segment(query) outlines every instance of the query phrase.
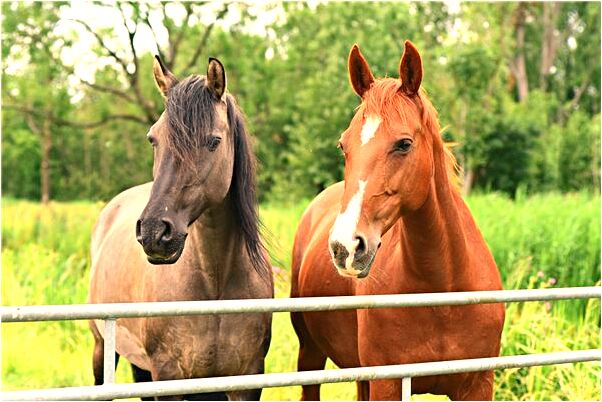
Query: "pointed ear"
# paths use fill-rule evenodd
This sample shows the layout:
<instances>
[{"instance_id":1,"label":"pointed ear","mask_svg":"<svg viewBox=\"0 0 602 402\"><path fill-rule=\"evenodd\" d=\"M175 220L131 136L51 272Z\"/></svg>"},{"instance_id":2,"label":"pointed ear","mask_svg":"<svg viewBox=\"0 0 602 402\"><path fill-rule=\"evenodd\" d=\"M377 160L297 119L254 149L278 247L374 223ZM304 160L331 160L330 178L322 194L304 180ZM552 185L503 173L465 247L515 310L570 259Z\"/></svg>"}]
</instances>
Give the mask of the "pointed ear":
<instances>
[{"instance_id":1,"label":"pointed ear","mask_svg":"<svg viewBox=\"0 0 602 402\"><path fill-rule=\"evenodd\" d=\"M177 83L177 79L165 66L161 60L159 56L156 55L153 65L153 70L155 82L163 97L166 97L168 91L171 87Z\"/></svg>"},{"instance_id":2,"label":"pointed ear","mask_svg":"<svg viewBox=\"0 0 602 402\"><path fill-rule=\"evenodd\" d=\"M375 79L366 60L361 53L357 44L354 44L350 52L348 60L349 78L354 91L361 97L363 97L364 93L370 88Z\"/></svg>"},{"instance_id":3,"label":"pointed ear","mask_svg":"<svg viewBox=\"0 0 602 402\"><path fill-rule=\"evenodd\" d=\"M421 84L423 74L421 57L415 46L408 40L406 40L404 53L401 59L399 68L400 74L400 78L402 82L401 90L408 95L412 96L417 94Z\"/></svg>"},{"instance_id":4,"label":"pointed ear","mask_svg":"<svg viewBox=\"0 0 602 402\"><path fill-rule=\"evenodd\" d=\"M218 59L209 57L207 73L207 85L214 93L220 100L224 94L226 90L226 79L225 70L222 64Z\"/></svg>"}]
</instances>

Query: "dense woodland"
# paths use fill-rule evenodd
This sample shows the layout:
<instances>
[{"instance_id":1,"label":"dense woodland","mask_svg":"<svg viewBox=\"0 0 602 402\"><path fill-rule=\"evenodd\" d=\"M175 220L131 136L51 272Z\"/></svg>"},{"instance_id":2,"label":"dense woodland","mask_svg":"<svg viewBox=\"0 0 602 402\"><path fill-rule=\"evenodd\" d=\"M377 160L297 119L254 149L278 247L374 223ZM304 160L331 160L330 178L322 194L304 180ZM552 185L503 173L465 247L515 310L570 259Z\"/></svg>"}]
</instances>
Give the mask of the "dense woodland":
<instances>
[{"instance_id":1,"label":"dense woodland","mask_svg":"<svg viewBox=\"0 0 602 402\"><path fill-rule=\"evenodd\" d=\"M92 7L111 9L116 17L108 21L94 21L104 14L70 15L70 4L2 2L2 191L5 196L46 200L109 199L123 189L151 179L152 151L144 136L163 110L163 100L152 82L152 53L158 53L177 77L205 73L207 56L219 57L227 69L229 91L234 94L248 118L260 164L260 193L263 200L310 198L326 186L342 178L343 162L336 145L341 132L346 128L359 101L348 84L346 59L352 43L359 43L376 76L396 76L405 38L413 41L421 51L425 73L423 84L439 113L445 139L458 144L453 149L463 170L463 192L474 190L499 191L513 195L517 192L600 190L600 3L465 3L453 8L440 3L278 3L263 5L225 3L98 3ZM79 57L66 57L85 38L97 64L91 78L83 75ZM155 51L141 50L140 42L149 38Z\"/></svg>"}]
</instances>

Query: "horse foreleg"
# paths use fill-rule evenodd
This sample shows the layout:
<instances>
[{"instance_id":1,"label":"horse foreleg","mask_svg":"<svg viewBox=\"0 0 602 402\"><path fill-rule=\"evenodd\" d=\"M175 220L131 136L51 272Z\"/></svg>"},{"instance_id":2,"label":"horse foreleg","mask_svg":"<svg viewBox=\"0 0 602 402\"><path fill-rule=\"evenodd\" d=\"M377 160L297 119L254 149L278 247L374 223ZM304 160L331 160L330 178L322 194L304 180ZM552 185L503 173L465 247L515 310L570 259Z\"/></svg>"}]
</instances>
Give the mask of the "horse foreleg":
<instances>
[{"instance_id":1,"label":"horse foreleg","mask_svg":"<svg viewBox=\"0 0 602 402\"><path fill-rule=\"evenodd\" d=\"M312 339L303 319L302 313L291 313L291 321L299 339L300 346L299 350L297 367L298 371L307 371L324 369L327 357L319 348ZM301 400L320 400L320 384L314 385L306 385L302 386L302 395Z\"/></svg>"},{"instance_id":2,"label":"horse foreleg","mask_svg":"<svg viewBox=\"0 0 602 402\"><path fill-rule=\"evenodd\" d=\"M134 382L138 383L141 382L150 382L152 381L152 377L150 371L144 370L133 364L131 364L132 374ZM154 400L154 397L141 397L141 400L145 401L146 400Z\"/></svg>"},{"instance_id":3,"label":"horse foreleg","mask_svg":"<svg viewBox=\"0 0 602 402\"><path fill-rule=\"evenodd\" d=\"M303 346L300 346L297 369L299 371L307 371L324 369L327 357L312 343L308 345L307 341ZM312 385L302 385L302 395L301 400L305 401L310 400L320 400L320 384L316 384Z\"/></svg>"},{"instance_id":4,"label":"horse foreleg","mask_svg":"<svg viewBox=\"0 0 602 402\"><path fill-rule=\"evenodd\" d=\"M94 385L103 385L103 379L104 365L103 361L104 355L104 349L102 339L100 342L95 339L92 362L94 379Z\"/></svg>"},{"instance_id":5,"label":"horse foreleg","mask_svg":"<svg viewBox=\"0 0 602 402\"><path fill-rule=\"evenodd\" d=\"M357 400L362 401L369 400L369 382L367 381L358 381L356 382L357 390Z\"/></svg>"},{"instance_id":6,"label":"horse foreleg","mask_svg":"<svg viewBox=\"0 0 602 402\"><path fill-rule=\"evenodd\" d=\"M376 380L370 381L369 386L369 400L400 400L402 391L401 380Z\"/></svg>"}]
</instances>

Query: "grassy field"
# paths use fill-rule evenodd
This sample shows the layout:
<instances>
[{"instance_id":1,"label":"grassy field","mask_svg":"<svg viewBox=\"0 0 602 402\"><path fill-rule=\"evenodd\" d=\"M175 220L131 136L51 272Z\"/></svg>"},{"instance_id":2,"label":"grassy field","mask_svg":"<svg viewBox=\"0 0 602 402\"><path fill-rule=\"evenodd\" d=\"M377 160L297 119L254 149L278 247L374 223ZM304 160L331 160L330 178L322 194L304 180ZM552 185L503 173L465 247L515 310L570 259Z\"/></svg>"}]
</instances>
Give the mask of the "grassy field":
<instances>
[{"instance_id":1,"label":"grassy field","mask_svg":"<svg viewBox=\"0 0 602 402\"><path fill-rule=\"evenodd\" d=\"M591 285L600 282L600 197L586 194L542 195L512 201L499 194L471 196L468 202L493 252L508 289ZM103 204L86 202L54 203L45 208L35 203L4 199L2 209L2 305L15 305L83 303L86 298L89 265L88 250L90 230ZM85 322L2 324L2 381L4 390L44 387L84 385L92 383L91 364L92 339ZM587 302L571 301L551 303L509 304L503 342L503 355L595 348L600 348L600 303L595 300ZM600 366L592 363L583 364L500 371L496 373L496 400L600 400ZM277 297L287 297L289 286L290 251L297 223L307 202L294 205L264 205L260 212L270 233L270 250L275 266ZM294 371L298 344L287 314L279 313L274 316L273 340L267 360L267 372ZM328 399L355 399L355 386L351 384L323 385L323 398ZM299 399L300 387L265 389L263 399ZM128 382L131 378L127 364L119 364L118 382Z\"/></svg>"}]
</instances>

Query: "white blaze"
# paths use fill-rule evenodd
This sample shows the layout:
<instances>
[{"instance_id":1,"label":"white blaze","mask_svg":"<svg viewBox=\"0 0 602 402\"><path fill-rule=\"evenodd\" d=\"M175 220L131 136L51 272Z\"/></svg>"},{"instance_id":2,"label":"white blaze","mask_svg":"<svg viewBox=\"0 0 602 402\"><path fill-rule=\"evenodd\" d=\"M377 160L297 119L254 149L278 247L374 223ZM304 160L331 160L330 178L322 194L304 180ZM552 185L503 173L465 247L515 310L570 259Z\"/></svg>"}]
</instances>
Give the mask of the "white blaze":
<instances>
[{"instance_id":1,"label":"white blaze","mask_svg":"<svg viewBox=\"0 0 602 402\"><path fill-rule=\"evenodd\" d=\"M367 181L359 180L358 190L350 200L344 212L339 213L333 227L330 237L330 241L336 241L340 243L345 247L349 254L345 262L345 269L351 274L357 275L360 271L352 268L355 251L359 242L355 237L356 230L360 215L362 203Z\"/></svg>"},{"instance_id":2,"label":"white blaze","mask_svg":"<svg viewBox=\"0 0 602 402\"><path fill-rule=\"evenodd\" d=\"M382 120L379 115L369 115L366 119L361 131L361 142L362 146L369 142L374 136Z\"/></svg>"}]
</instances>

